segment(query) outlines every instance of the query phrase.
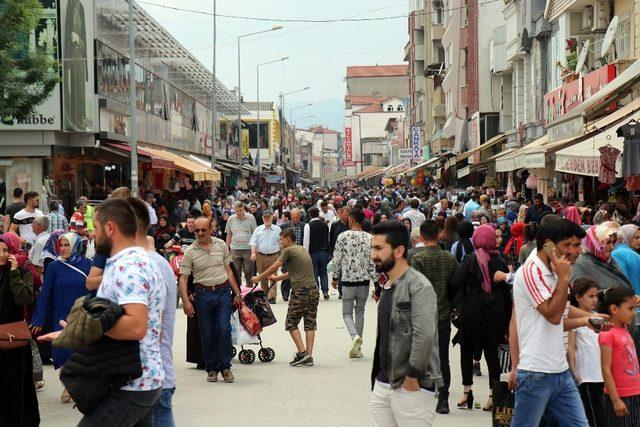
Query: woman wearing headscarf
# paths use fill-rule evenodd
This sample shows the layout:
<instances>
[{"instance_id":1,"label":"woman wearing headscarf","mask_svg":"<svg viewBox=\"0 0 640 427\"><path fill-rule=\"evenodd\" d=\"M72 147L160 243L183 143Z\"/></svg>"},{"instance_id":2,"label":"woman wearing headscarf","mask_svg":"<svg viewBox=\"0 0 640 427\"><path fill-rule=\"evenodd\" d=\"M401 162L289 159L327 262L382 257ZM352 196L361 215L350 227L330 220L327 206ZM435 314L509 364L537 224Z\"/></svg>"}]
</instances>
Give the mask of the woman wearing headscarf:
<instances>
[{"instance_id":1,"label":"woman wearing headscarf","mask_svg":"<svg viewBox=\"0 0 640 427\"><path fill-rule=\"evenodd\" d=\"M461 221L458 226L458 233L459 239L453 244L450 252L456 259L459 264L464 260L466 256L471 254L475 251L471 240L474 231L474 227L472 223L468 221Z\"/></svg>"},{"instance_id":2,"label":"woman wearing headscarf","mask_svg":"<svg viewBox=\"0 0 640 427\"><path fill-rule=\"evenodd\" d=\"M513 223L517 221L518 219L518 215L519 205L517 201L515 200L509 200L505 205L505 207L507 211L506 215L507 219Z\"/></svg>"},{"instance_id":3,"label":"woman wearing headscarf","mask_svg":"<svg viewBox=\"0 0 640 427\"><path fill-rule=\"evenodd\" d=\"M166 252L164 247L169 241L175 233L175 228L171 224L166 216L159 216L158 224L154 231L153 235L155 243L156 250L161 253Z\"/></svg>"},{"instance_id":4,"label":"woman wearing headscarf","mask_svg":"<svg viewBox=\"0 0 640 427\"><path fill-rule=\"evenodd\" d=\"M2 425L13 426L38 426L40 422L38 404L32 369L32 351L30 345L7 350L0 350L0 413ZM24 320L24 306L33 304L34 298L33 276L30 271L20 268L16 258L17 250L10 233L0 234L0 325Z\"/></svg>"},{"instance_id":5,"label":"woman wearing headscarf","mask_svg":"<svg viewBox=\"0 0 640 427\"><path fill-rule=\"evenodd\" d=\"M573 205L566 208L564 214L565 218L574 223L580 226L582 226L582 220L580 212L578 207Z\"/></svg>"},{"instance_id":6,"label":"woman wearing headscarf","mask_svg":"<svg viewBox=\"0 0 640 427\"><path fill-rule=\"evenodd\" d=\"M500 379L500 367L498 357L498 345L504 343L510 319L512 303L510 290L505 282L495 282L493 278L496 271L509 272L507 263L498 251L495 229L489 225L482 225L474 232L472 240L475 252L469 256L459 265L450 282L450 288L455 301L462 301L460 306L456 308L460 314L457 324L459 330L453 341L461 343L461 366L464 394L457 407L473 408L473 359L474 351L478 345L483 349L489 372L489 382L490 390ZM493 405L491 393L484 410L491 410Z\"/></svg>"},{"instance_id":7,"label":"woman wearing headscarf","mask_svg":"<svg viewBox=\"0 0 640 427\"><path fill-rule=\"evenodd\" d=\"M517 217L517 221L519 222L523 222L525 221L528 210L528 206L526 204L522 204L519 209Z\"/></svg>"},{"instance_id":8,"label":"woman wearing headscarf","mask_svg":"<svg viewBox=\"0 0 640 427\"><path fill-rule=\"evenodd\" d=\"M387 219L393 218L393 212L391 209L388 201L382 201L380 204L380 213L386 215Z\"/></svg>"},{"instance_id":9,"label":"woman wearing headscarf","mask_svg":"<svg viewBox=\"0 0 640 427\"><path fill-rule=\"evenodd\" d=\"M502 242L499 246L499 250L503 252L505 248L507 243L511 237L510 224L506 217L501 217L497 219L497 228L502 231Z\"/></svg>"},{"instance_id":10,"label":"woman wearing headscarf","mask_svg":"<svg viewBox=\"0 0 640 427\"><path fill-rule=\"evenodd\" d=\"M58 259L49 265L45 274L45 279L37 302L37 306L31 324L32 334L37 335L44 329L55 331L63 330L60 321L66 319L76 299L89 294L85 284L92 263L82 255L82 238L74 232L66 233L61 232L53 232L45 248ZM70 350L53 347L52 352L54 366L57 370L65 364L70 354ZM60 398L63 404L72 400L65 388Z\"/></svg>"},{"instance_id":11,"label":"woman wearing headscarf","mask_svg":"<svg viewBox=\"0 0 640 427\"><path fill-rule=\"evenodd\" d=\"M635 251L640 245L640 227L634 224L630 224L620 227L617 233L618 240L612 253L612 257L615 261L620 270L624 273L631 283L636 294L640 296L640 255Z\"/></svg>"},{"instance_id":12,"label":"woman wearing headscarf","mask_svg":"<svg viewBox=\"0 0 640 427\"><path fill-rule=\"evenodd\" d=\"M511 261L514 271L518 269L520 265L519 259L519 255L523 245L524 245L524 231L526 226L524 222L515 222L511 228L511 236L507 242L504 249L503 253L509 257Z\"/></svg>"}]
</instances>

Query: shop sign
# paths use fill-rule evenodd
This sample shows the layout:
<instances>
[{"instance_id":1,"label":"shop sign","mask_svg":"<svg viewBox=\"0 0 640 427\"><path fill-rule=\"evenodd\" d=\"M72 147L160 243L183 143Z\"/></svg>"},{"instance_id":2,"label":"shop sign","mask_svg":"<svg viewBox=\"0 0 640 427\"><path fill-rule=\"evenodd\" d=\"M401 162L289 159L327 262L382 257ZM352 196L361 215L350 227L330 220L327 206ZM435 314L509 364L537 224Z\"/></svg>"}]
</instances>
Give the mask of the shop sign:
<instances>
[{"instance_id":1,"label":"shop sign","mask_svg":"<svg viewBox=\"0 0 640 427\"><path fill-rule=\"evenodd\" d=\"M585 126L582 116L579 116L574 118L552 126L547 128L548 141L551 142L561 141L562 140L571 138L582 134Z\"/></svg>"},{"instance_id":2,"label":"shop sign","mask_svg":"<svg viewBox=\"0 0 640 427\"><path fill-rule=\"evenodd\" d=\"M516 169L515 166L514 158L510 157L506 157L508 158L501 158L496 160L496 172L507 172L512 171Z\"/></svg>"},{"instance_id":3,"label":"shop sign","mask_svg":"<svg viewBox=\"0 0 640 427\"><path fill-rule=\"evenodd\" d=\"M470 149L472 150L480 145L480 134L479 127L480 119L479 112L475 112L470 120L468 130L468 136L470 145ZM469 158L468 162L472 164L480 161L480 152L476 152Z\"/></svg>"},{"instance_id":4,"label":"shop sign","mask_svg":"<svg viewBox=\"0 0 640 427\"><path fill-rule=\"evenodd\" d=\"M60 0L61 33L60 38L61 51L63 59L62 66L63 83L62 87L64 122L64 130L68 131L85 132L93 131L95 122L94 111L95 86L94 79L94 0Z\"/></svg>"},{"instance_id":5,"label":"shop sign","mask_svg":"<svg viewBox=\"0 0 640 427\"><path fill-rule=\"evenodd\" d=\"M600 159L596 157L577 157L557 155L556 162L557 162L556 169L579 175L598 176L600 165Z\"/></svg>"},{"instance_id":6,"label":"shop sign","mask_svg":"<svg viewBox=\"0 0 640 427\"><path fill-rule=\"evenodd\" d=\"M545 168L545 152L539 153L529 153L524 156L524 164L525 168Z\"/></svg>"},{"instance_id":7,"label":"shop sign","mask_svg":"<svg viewBox=\"0 0 640 427\"><path fill-rule=\"evenodd\" d=\"M574 109L583 102L590 98L609 83L616 78L616 68L614 64L609 64L586 75L553 90L547 93L544 97L545 126L549 126L558 120L564 115Z\"/></svg>"},{"instance_id":8,"label":"shop sign","mask_svg":"<svg viewBox=\"0 0 640 427\"><path fill-rule=\"evenodd\" d=\"M412 126L412 160L419 163L421 155L421 147L420 143L421 139L421 131L419 126Z\"/></svg>"},{"instance_id":9,"label":"shop sign","mask_svg":"<svg viewBox=\"0 0 640 427\"><path fill-rule=\"evenodd\" d=\"M0 130L61 130L60 85L58 82L54 87L49 97L34 109L34 114L23 120L19 121L13 117L0 117ZM50 58L58 60L58 45L59 45L57 25L57 10L54 3L41 9L41 15L36 27L29 36L31 50L37 47L44 50Z\"/></svg>"},{"instance_id":10,"label":"shop sign","mask_svg":"<svg viewBox=\"0 0 640 427\"><path fill-rule=\"evenodd\" d=\"M412 149L410 148L403 148L399 149L399 160L402 161L410 161L412 158Z\"/></svg>"},{"instance_id":11,"label":"shop sign","mask_svg":"<svg viewBox=\"0 0 640 427\"><path fill-rule=\"evenodd\" d=\"M470 166L467 166L463 168L459 170L458 170L457 174L458 178L462 178L470 174Z\"/></svg>"},{"instance_id":12,"label":"shop sign","mask_svg":"<svg viewBox=\"0 0 640 427\"><path fill-rule=\"evenodd\" d=\"M272 184L284 184L285 182L285 177L284 175L272 174L267 174L265 177L267 183Z\"/></svg>"},{"instance_id":13,"label":"shop sign","mask_svg":"<svg viewBox=\"0 0 640 427\"><path fill-rule=\"evenodd\" d=\"M345 130L344 148L345 154L345 159L343 163L344 167L350 167L355 165L353 160L352 139L352 128L348 127Z\"/></svg>"}]
</instances>

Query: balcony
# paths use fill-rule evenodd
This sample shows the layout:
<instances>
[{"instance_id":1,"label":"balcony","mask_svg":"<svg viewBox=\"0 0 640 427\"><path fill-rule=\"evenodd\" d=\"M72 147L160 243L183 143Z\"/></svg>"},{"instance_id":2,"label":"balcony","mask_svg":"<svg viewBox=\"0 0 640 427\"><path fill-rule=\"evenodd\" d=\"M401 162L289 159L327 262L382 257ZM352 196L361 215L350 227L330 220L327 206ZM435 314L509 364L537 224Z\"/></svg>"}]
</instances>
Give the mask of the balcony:
<instances>
[{"instance_id":1,"label":"balcony","mask_svg":"<svg viewBox=\"0 0 640 427\"><path fill-rule=\"evenodd\" d=\"M508 71L509 67L506 61L506 26L502 26L494 29L492 38L489 49L491 71L496 74Z\"/></svg>"},{"instance_id":2,"label":"balcony","mask_svg":"<svg viewBox=\"0 0 640 427\"><path fill-rule=\"evenodd\" d=\"M443 138L443 131L439 131L435 132L431 135L431 154L434 156L444 153L449 152L453 150L454 144L454 138Z\"/></svg>"},{"instance_id":3,"label":"balcony","mask_svg":"<svg viewBox=\"0 0 640 427\"><path fill-rule=\"evenodd\" d=\"M444 25L440 24L432 24L431 28L430 29L430 39L431 41L442 40L442 39L444 35L445 29Z\"/></svg>"},{"instance_id":4,"label":"balcony","mask_svg":"<svg viewBox=\"0 0 640 427\"><path fill-rule=\"evenodd\" d=\"M434 117L439 117L446 118L446 111L445 98L443 89L440 86L435 89L431 101L432 106L433 104L432 113Z\"/></svg>"},{"instance_id":5,"label":"balcony","mask_svg":"<svg viewBox=\"0 0 640 427\"><path fill-rule=\"evenodd\" d=\"M425 59L425 53L424 44L415 44L414 47L414 61L418 62L419 61L424 61Z\"/></svg>"}]
</instances>

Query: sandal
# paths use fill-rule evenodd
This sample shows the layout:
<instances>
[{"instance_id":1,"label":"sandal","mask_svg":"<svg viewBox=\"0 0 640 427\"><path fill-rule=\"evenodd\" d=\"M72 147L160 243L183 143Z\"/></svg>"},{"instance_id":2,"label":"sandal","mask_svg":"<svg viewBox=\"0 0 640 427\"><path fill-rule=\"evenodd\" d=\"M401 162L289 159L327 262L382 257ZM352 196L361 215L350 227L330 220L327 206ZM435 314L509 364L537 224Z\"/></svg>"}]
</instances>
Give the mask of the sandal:
<instances>
[{"instance_id":1,"label":"sandal","mask_svg":"<svg viewBox=\"0 0 640 427\"><path fill-rule=\"evenodd\" d=\"M72 399L68 392L66 388L65 388L62 393L60 397L61 402L64 404L70 403L72 400Z\"/></svg>"},{"instance_id":2,"label":"sandal","mask_svg":"<svg viewBox=\"0 0 640 427\"><path fill-rule=\"evenodd\" d=\"M486 406L482 407L483 411L492 411L493 407L492 395L490 393Z\"/></svg>"},{"instance_id":3,"label":"sandal","mask_svg":"<svg viewBox=\"0 0 640 427\"><path fill-rule=\"evenodd\" d=\"M473 406L474 398L472 390L470 390L464 393L465 398L457 403L457 407L463 409L461 408L473 409Z\"/></svg>"}]
</instances>

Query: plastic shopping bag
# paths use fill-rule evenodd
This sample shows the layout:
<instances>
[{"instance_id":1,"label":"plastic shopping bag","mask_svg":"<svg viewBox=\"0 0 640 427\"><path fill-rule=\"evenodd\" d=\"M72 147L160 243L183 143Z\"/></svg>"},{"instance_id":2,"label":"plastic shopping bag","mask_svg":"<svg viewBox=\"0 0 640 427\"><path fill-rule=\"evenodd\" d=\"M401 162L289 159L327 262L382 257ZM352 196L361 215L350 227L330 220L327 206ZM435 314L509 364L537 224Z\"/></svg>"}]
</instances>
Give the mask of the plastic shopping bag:
<instances>
[{"instance_id":1,"label":"plastic shopping bag","mask_svg":"<svg viewBox=\"0 0 640 427\"><path fill-rule=\"evenodd\" d=\"M507 382L495 382L493 390L493 404L494 402L492 417L493 427L506 427L510 426L514 413L514 408L515 398L514 393L509 390Z\"/></svg>"},{"instance_id":2,"label":"plastic shopping bag","mask_svg":"<svg viewBox=\"0 0 640 427\"><path fill-rule=\"evenodd\" d=\"M94 258L95 254L95 241L92 239L87 242L87 244L85 256L86 258L91 260Z\"/></svg>"},{"instance_id":3,"label":"plastic shopping bag","mask_svg":"<svg viewBox=\"0 0 640 427\"><path fill-rule=\"evenodd\" d=\"M262 327L256 314L242 301L238 306L238 312L240 324L252 335L259 335L262 331Z\"/></svg>"},{"instance_id":4,"label":"plastic shopping bag","mask_svg":"<svg viewBox=\"0 0 640 427\"><path fill-rule=\"evenodd\" d=\"M240 346L250 344L259 344L259 340L258 337L251 335L242 325L239 320L238 312L237 311L232 314L231 319L231 324L232 344Z\"/></svg>"}]
</instances>

